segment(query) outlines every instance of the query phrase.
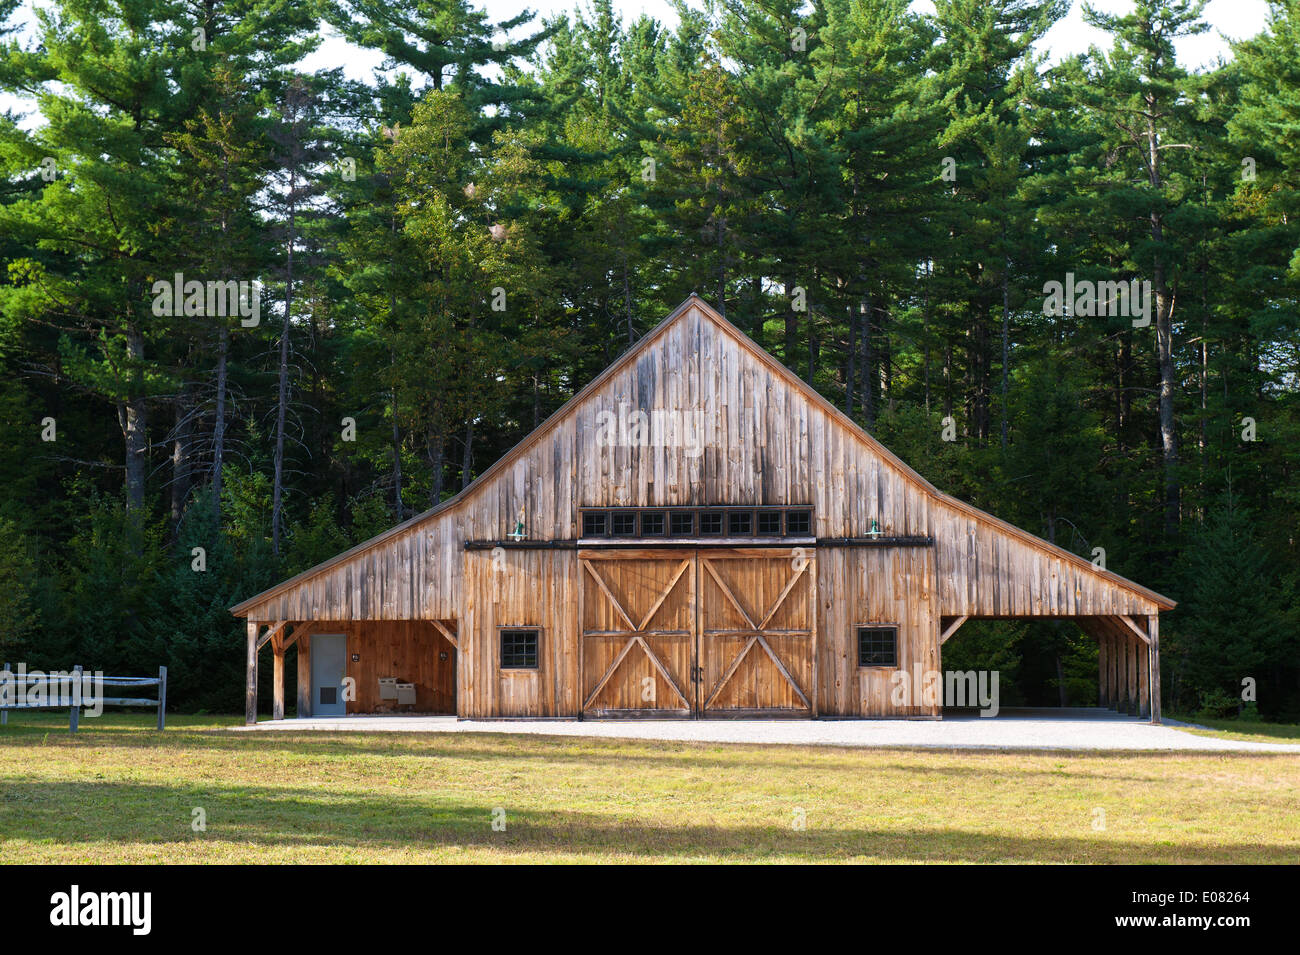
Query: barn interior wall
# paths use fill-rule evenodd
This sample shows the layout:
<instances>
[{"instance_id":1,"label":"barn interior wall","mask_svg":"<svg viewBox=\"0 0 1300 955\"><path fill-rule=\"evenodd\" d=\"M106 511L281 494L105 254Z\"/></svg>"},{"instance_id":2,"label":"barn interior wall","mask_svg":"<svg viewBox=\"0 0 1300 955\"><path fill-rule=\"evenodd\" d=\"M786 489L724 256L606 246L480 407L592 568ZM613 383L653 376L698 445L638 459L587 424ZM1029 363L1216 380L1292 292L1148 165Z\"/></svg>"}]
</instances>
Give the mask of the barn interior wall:
<instances>
[{"instance_id":1,"label":"barn interior wall","mask_svg":"<svg viewBox=\"0 0 1300 955\"><path fill-rule=\"evenodd\" d=\"M422 621L364 621L351 623L341 631L347 634L346 676L356 679L356 699L347 704L348 713L376 713L392 706L380 701L378 679L392 676L415 686L416 702L411 710L421 713L452 714L456 712L456 649L429 623Z\"/></svg>"}]
</instances>

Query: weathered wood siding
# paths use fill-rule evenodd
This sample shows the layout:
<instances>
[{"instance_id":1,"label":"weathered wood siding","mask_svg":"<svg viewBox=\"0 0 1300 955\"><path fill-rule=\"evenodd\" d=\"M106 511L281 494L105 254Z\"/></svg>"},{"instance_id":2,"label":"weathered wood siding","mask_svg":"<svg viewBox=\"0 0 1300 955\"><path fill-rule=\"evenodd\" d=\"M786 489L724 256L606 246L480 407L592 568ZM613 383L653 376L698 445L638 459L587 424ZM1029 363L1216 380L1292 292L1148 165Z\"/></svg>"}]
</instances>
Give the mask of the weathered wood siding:
<instances>
[{"instance_id":1,"label":"weathered wood siding","mask_svg":"<svg viewBox=\"0 0 1300 955\"><path fill-rule=\"evenodd\" d=\"M939 710L912 693L913 679L907 676L907 696L897 703L894 698L896 668L858 667L857 626L874 624L898 626L898 669L922 674L939 669L938 634L938 613L934 591L934 554L931 548L868 549L835 547L818 547L819 696L822 715L857 716L936 716Z\"/></svg>"},{"instance_id":2,"label":"weathered wood siding","mask_svg":"<svg viewBox=\"0 0 1300 955\"><path fill-rule=\"evenodd\" d=\"M993 616L1059 616L1157 613L1158 604L1093 569L1085 560L1069 558L1042 542L1032 543L1008 531L1000 522L972 514L941 498L932 505L940 593L939 600L942 615Z\"/></svg>"},{"instance_id":3,"label":"weathered wood siding","mask_svg":"<svg viewBox=\"0 0 1300 955\"><path fill-rule=\"evenodd\" d=\"M504 716L513 717L577 716L580 708L579 693L577 562L575 550L518 551L512 550L493 556L492 551L468 551L461 554L470 581L461 631L462 657L459 678L459 714L468 717ZM539 664L537 670L501 670L499 629L503 627L540 627Z\"/></svg>"}]
</instances>

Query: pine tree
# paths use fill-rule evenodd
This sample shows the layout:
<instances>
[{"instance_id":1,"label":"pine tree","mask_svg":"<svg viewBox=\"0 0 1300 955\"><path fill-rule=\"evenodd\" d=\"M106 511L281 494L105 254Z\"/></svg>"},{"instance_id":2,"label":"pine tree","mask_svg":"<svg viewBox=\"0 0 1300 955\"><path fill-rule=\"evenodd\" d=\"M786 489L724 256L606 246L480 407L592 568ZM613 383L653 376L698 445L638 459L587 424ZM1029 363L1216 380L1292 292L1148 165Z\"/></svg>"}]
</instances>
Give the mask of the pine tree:
<instances>
[{"instance_id":1,"label":"pine tree","mask_svg":"<svg viewBox=\"0 0 1300 955\"><path fill-rule=\"evenodd\" d=\"M509 37L511 32L532 22L534 14L528 9L507 20L492 23L486 12L475 8L466 0L402 0L398 4L384 0L333 0L324 6L324 16L343 36L362 47L379 50L386 55L386 69L411 69L417 78L433 90L455 92L463 98L474 120L470 132L476 142L485 143L494 131L516 122L529 103L527 89L494 76L517 59L529 57L550 32L545 28L520 38ZM386 117L388 123L403 122L408 118L400 112Z\"/></svg>"},{"instance_id":2,"label":"pine tree","mask_svg":"<svg viewBox=\"0 0 1300 955\"><path fill-rule=\"evenodd\" d=\"M945 0L936 4L935 21L941 40L930 59L932 98L942 102L946 121L937 141L939 153L931 162L945 164L945 174L939 177L946 201L936 208L936 219L946 234L934 253L935 292L950 305L938 314L944 329L946 356L950 354L955 340L964 340L966 356L965 430L980 444L989 441L992 432L993 332L995 317L1006 338L1019 270L1035 257L1030 218L1017 186L1026 171L1032 142L1025 115L1026 90L1038 77L1032 47L1066 11L1061 0L1002 0L993 4L975 0ZM944 375L949 384L959 369L945 356ZM1008 348L1003 348L1002 375L1008 374ZM945 395L945 411L953 411Z\"/></svg>"},{"instance_id":3,"label":"pine tree","mask_svg":"<svg viewBox=\"0 0 1300 955\"><path fill-rule=\"evenodd\" d=\"M1085 7L1085 21L1113 35L1115 47L1107 54L1095 53L1086 80L1074 88L1079 102L1102 117L1106 204L1142 226L1143 236L1129 249L1130 260L1150 278L1154 302L1152 319L1159 381L1158 425L1164 475L1164 529L1167 542L1175 539L1181 516L1180 492L1181 480L1177 414L1179 375L1176 366L1174 299L1178 292L1180 256L1177 207L1191 190L1186 177L1186 156L1178 156L1201 146L1195 105L1200 84L1178 63L1173 43L1179 38L1201 34L1208 28L1200 18L1204 0L1137 0L1131 13L1116 17Z\"/></svg>"},{"instance_id":4,"label":"pine tree","mask_svg":"<svg viewBox=\"0 0 1300 955\"><path fill-rule=\"evenodd\" d=\"M868 430L875 425L883 383L892 380L889 318L898 316L915 295L916 263L923 260L936 238L929 226L937 171L931 146L939 131L939 104L929 99L924 78L916 69L935 37L925 19L908 13L903 0L852 0L827 4L827 22L813 56L819 83L827 90L832 104L824 120L824 134L838 166L835 221L827 227L848 240L836 243L826 260L834 313L847 315L843 374L846 410L853 415L855 399Z\"/></svg>"},{"instance_id":5,"label":"pine tree","mask_svg":"<svg viewBox=\"0 0 1300 955\"><path fill-rule=\"evenodd\" d=\"M1164 660L1172 676L1171 694L1177 710L1194 713L1206 696L1224 694L1240 699L1245 679L1254 682L1261 711L1270 716L1278 711L1297 672L1295 661L1300 642L1279 609L1285 605L1283 589L1273 572L1274 558L1260 540L1260 521L1238 502L1230 489L1221 496L1205 522L1198 528L1178 567L1182 596Z\"/></svg>"}]
</instances>

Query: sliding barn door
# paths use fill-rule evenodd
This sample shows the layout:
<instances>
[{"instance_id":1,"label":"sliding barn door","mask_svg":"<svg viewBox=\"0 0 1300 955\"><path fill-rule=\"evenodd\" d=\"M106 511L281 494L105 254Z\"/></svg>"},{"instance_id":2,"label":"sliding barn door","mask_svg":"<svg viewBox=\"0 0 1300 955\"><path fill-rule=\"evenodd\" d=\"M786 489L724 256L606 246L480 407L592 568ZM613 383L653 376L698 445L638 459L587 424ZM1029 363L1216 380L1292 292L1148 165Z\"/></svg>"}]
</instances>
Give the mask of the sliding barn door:
<instances>
[{"instance_id":1,"label":"sliding barn door","mask_svg":"<svg viewBox=\"0 0 1300 955\"><path fill-rule=\"evenodd\" d=\"M813 716L815 601L813 551L809 549L774 550L773 549L701 550L698 554L700 705L702 716Z\"/></svg>"},{"instance_id":2,"label":"sliding barn door","mask_svg":"<svg viewBox=\"0 0 1300 955\"><path fill-rule=\"evenodd\" d=\"M633 551L579 552L582 610L581 635L583 714L592 717L659 717L692 716L696 708L692 678L696 651L695 552Z\"/></svg>"}]
</instances>

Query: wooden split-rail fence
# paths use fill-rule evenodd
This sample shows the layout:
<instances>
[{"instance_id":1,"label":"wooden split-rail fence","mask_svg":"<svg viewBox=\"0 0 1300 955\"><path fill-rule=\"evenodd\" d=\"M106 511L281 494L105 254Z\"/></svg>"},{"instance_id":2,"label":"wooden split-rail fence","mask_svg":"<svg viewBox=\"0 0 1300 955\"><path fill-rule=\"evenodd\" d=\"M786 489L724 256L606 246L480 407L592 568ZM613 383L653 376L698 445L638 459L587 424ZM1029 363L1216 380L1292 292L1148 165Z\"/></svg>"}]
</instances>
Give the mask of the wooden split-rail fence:
<instances>
[{"instance_id":1,"label":"wooden split-rail fence","mask_svg":"<svg viewBox=\"0 0 1300 955\"><path fill-rule=\"evenodd\" d=\"M156 698L123 696L95 698L91 702L106 706L133 706L155 708L157 713L157 730L165 730L167 668L160 665L157 677L123 677L107 676L97 678L85 673L79 664L69 672L16 673L7 661L0 672L0 684L7 684L5 693L0 696L0 725L7 725L10 710L57 709L68 708L70 733L77 732L82 707L86 705L84 696L72 692L79 683L83 692L87 684L101 688L136 689L158 688ZM41 702L16 701L16 688L21 685L23 698L37 692L44 698Z\"/></svg>"}]
</instances>

